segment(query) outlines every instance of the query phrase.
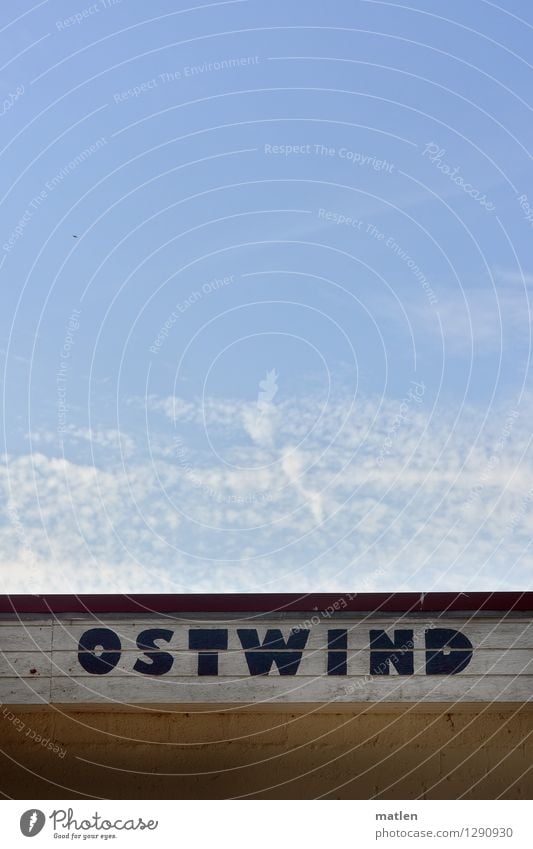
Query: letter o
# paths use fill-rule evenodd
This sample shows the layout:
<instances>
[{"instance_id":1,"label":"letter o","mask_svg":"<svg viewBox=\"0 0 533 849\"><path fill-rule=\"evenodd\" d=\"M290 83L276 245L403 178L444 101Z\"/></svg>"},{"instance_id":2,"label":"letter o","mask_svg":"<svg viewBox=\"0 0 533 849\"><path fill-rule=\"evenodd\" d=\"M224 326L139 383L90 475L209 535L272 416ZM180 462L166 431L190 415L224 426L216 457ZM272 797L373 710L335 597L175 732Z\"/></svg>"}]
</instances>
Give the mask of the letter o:
<instances>
[{"instance_id":1,"label":"letter o","mask_svg":"<svg viewBox=\"0 0 533 849\"><path fill-rule=\"evenodd\" d=\"M78 661L85 671L91 674L98 675L106 674L116 667L121 657L121 641L115 632L106 628L94 628L87 631L81 636L78 648ZM103 647L103 652L99 655L95 654L95 649L99 646Z\"/></svg>"}]
</instances>

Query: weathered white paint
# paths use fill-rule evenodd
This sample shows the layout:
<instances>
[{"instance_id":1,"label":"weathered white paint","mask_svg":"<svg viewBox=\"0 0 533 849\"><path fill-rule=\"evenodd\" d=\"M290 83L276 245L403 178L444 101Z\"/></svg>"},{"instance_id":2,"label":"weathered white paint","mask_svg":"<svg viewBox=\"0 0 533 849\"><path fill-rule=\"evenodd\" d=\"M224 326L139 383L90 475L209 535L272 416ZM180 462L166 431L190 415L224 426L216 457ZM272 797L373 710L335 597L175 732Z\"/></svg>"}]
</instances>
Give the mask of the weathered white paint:
<instances>
[{"instance_id":1,"label":"weathered white paint","mask_svg":"<svg viewBox=\"0 0 533 849\"><path fill-rule=\"evenodd\" d=\"M310 633L305 648L322 650L327 644L327 633L328 629L347 628L349 649L368 649L369 629L384 628L391 634L396 629L414 630L415 646L424 647L424 633L427 628L451 628L464 633L475 646L490 649L504 649L511 648L533 649L533 622L529 620L518 620L506 623L495 619L418 619L376 619L372 618L353 620L337 618L314 624L309 623L310 615L296 619L256 620L209 621L200 623L179 621L160 617L149 620L98 620L57 623L50 627L53 631L53 648L57 650L75 650L82 634L89 628L100 627L109 628L119 635L123 649L136 649L137 636L145 629L160 628L172 630L175 634L169 643L160 643L166 648L177 650L188 650L188 635L191 630L228 628L228 649L243 651L237 635L237 628L255 628L262 638L268 629L281 629L284 634L288 634L292 628L309 629Z\"/></svg>"},{"instance_id":2,"label":"weathered white paint","mask_svg":"<svg viewBox=\"0 0 533 849\"><path fill-rule=\"evenodd\" d=\"M226 620L191 621L186 617L119 617L51 619L47 624L6 618L0 621L0 702L5 704L60 703L190 704L215 703L219 704L366 702L452 702L533 701L533 622L526 618L501 619L490 617L433 618L335 617L312 622L312 614L291 617L239 620L229 616ZM280 629L285 640L295 628L310 630L295 675L281 675L274 663L268 675L252 675L237 632L240 628L256 630L261 644L268 629ZM472 658L465 669L455 674L426 675L426 632L437 628L451 629L465 635L473 646ZM383 661L390 674L370 675L369 630L384 629L393 641L395 631L413 631L413 648L414 674L399 675L393 664ZM104 675L91 674L80 664L79 641L83 634L97 627L111 630L121 642L119 662ZM218 651L218 676L198 676L198 650L189 649L190 631L227 629L228 649ZM150 662L144 651L136 647L140 632L160 627L172 632L171 640L155 640L155 649L172 655L172 665L164 675L156 676L134 671L136 661ZM328 630L347 629L346 675L328 675Z\"/></svg>"},{"instance_id":3,"label":"weathered white paint","mask_svg":"<svg viewBox=\"0 0 533 849\"><path fill-rule=\"evenodd\" d=\"M296 703L405 701L403 702L440 701L490 702L494 700L516 702L529 701L533 696L533 676L492 676L406 677L345 679L277 676L234 679L193 679L185 677L149 679L135 675L127 678L53 678L51 700L56 703L99 702L104 701L129 704L148 703L199 703L248 704L265 702Z\"/></svg>"},{"instance_id":4,"label":"weathered white paint","mask_svg":"<svg viewBox=\"0 0 533 849\"><path fill-rule=\"evenodd\" d=\"M40 626L27 625L25 622L15 623L2 621L0 624L0 651L4 652L11 651L15 652L34 651L42 651L49 652L52 647L52 633L53 629L51 625L38 627Z\"/></svg>"},{"instance_id":5,"label":"weathered white paint","mask_svg":"<svg viewBox=\"0 0 533 849\"><path fill-rule=\"evenodd\" d=\"M50 702L50 698L52 683L52 678L31 679L25 678L2 677L0 680L0 704L29 704L46 703Z\"/></svg>"},{"instance_id":6,"label":"weathered white paint","mask_svg":"<svg viewBox=\"0 0 533 849\"><path fill-rule=\"evenodd\" d=\"M533 674L533 650L479 650L474 653L468 668L468 675L506 675ZM249 676L249 670L243 650L222 652L219 653L218 677L228 677ZM52 656L52 668L55 675L60 673L76 677L95 677L80 666L77 652L61 651L53 651ZM297 676L318 676L325 675L327 671L327 652L321 650L303 651ZM170 652L174 659L171 671L163 677L167 678L172 675L198 677L198 665L197 652L191 650L187 652ZM347 652L347 677L368 675L369 669L368 648L354 653ZM106 674L105 678L131 675L136 659L146 659L140 650L130 650L123 653L117 665ZM414 675L426 675L426 651L416 650L414 654ZM279 675L278 669L274 666L270 674ZM397 674L391 665L390 676ZM24 662L20 667L29 665Z\"/></svg>"},{"instance_id":7,"label":"weathered white paint","mask_svg":"<svg viewBox=\"0 0 533 849\"><path fill-rule=\"evenodd\" d=\"M0 678L13 677L26 677L30 678L37 677L50 677L51 673L52 661L50 652L38 651L23 652L11 651L6 652L0 651Z\"/></svg>"}]
</instances>

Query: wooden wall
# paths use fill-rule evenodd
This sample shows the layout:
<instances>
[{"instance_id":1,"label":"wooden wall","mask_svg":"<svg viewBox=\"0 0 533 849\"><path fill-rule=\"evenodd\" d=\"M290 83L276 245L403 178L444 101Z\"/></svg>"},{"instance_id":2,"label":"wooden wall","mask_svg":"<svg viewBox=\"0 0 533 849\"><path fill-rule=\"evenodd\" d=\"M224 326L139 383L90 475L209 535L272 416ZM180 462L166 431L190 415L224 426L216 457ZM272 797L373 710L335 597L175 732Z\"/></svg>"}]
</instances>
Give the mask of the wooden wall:
<instances>
[{"instance_id":1,"label":"wooden wall","mask_svg":"<svg viewBox=\"0 0 533 849\"><path fill-rule=\"evenodd\" d=\"M338 619L310 624L303 619L184 622L170 617L161 619L109 616L98 619L69 618L16 621L4 617L0 622L0 702L4 704L173 704L352 703L367 702L526 702L533 697L533 622L527 617L456 617L429 621L413 618ZM428 664L432 634L459 633L467 641L456 646L453 639L439 650L437 667ZM80 642L97 628L104 642L111 637L112 646L80 649ZM216 633L226 635L223 650L202 651L196 638L201 630L206 648L216 644ZM283 636L284 644L275 648L276 659L265 667L262 661L273 652L268 641L276 632ZM260 646L250 651L243 646L242 629L255 634ZM453 674L441 674L439 663L449 667L450 652L457 662ZM385 633L385 640L371 647L376 633ZM144 644L147 633L152 635L152 650ZM268 674L252 674L262 663ZM95 669L88 659L101 658ZM340 643L330 635L343 633ZM153 639L161 628L165 636ZM395 649L386 649L387 640Z\"/></svg>"}]
</instances>

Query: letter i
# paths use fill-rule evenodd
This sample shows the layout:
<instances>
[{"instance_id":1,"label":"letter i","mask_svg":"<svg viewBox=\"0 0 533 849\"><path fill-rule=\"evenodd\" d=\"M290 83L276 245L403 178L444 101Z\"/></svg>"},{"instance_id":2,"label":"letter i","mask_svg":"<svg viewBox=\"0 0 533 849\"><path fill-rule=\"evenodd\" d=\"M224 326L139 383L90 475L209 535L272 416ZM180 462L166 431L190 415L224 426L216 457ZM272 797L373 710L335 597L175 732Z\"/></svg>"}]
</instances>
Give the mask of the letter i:
<instances>
[{"instance_id":1,"label":"letter i","mask_svg":"<svg viewBox=\"0 0 533 849\"><path fill-rule=\"evenodd\" d=\"M338 676L347 675L347 629L332 629L328 631L328 664L327 675Z\"/></svg>"}]
</instances>

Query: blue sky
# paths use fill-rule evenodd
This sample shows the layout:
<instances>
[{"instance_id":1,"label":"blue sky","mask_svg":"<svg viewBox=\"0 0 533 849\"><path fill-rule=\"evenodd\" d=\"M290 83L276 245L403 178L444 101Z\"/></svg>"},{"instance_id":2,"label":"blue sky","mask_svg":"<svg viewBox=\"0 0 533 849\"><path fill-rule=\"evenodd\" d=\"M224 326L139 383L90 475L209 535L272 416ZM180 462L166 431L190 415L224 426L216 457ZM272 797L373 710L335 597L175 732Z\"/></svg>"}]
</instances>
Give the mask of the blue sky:
<instances>
[{"instance_id":1,"label":"blue sky","mask_svg":"<svg viewBox=\"0 0 533 849\"><path fill-rule=\"evenodd\" d=\"M3 592L336 591L523 589L531 587L530 549L533 497L531 466L530 296L533 284L533 195L531 153L531 7L525 0L403 4L394 2L221 2L21 2L0 12L1 68L0 344L3 396L2 522L0 532Z\"/></svg>"}]
</instances>

